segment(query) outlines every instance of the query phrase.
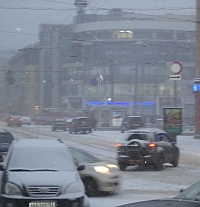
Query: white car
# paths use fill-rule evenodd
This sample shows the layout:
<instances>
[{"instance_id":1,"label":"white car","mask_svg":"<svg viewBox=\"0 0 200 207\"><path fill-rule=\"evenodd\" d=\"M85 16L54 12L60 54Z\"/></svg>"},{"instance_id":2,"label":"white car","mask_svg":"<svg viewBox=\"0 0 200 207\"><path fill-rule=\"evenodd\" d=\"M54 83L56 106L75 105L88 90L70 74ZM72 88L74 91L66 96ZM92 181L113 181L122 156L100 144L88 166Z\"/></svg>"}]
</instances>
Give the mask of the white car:
<instances>
[{"instance_id":1,"label":"white car","mask_svg":"<svg viewBox=\"0 0 200 207\"><path fill-rule=\"evenodd\" d=\"M31 125L32 121L30 117L26 116L22 116L21 119L22 117L22 124L24 124Z\"/></svg>"},{"instance_id":2,"label":"white car","mask_svg":"<svg viewBox=\"0 0 200 207\"><path fill-rule=\"evenodd\" d=\"M106 193L115 192L119 189L120 181L120 171L116 165L105 161L103 161L97 158L83 150L76 148L72 147L68 147L74 159L75 164L77 165L84 164L84 170L80 171L79 172L80 175L83 182L85 186L86 194L91 197L92 196L97 196L101 194L102 193Z\"/></svg>"}]
</instances>

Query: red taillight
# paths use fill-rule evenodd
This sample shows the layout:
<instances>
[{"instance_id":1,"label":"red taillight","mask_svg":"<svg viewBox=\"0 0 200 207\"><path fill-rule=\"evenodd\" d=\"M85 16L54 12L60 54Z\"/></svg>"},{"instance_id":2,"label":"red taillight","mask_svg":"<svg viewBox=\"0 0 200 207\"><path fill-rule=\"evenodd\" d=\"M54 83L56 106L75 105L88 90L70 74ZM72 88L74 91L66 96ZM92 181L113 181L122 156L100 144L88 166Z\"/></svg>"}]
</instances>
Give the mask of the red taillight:
<instances>
[{"instance_id":1,"label":"red taillight","mask_svg":"<svg viewBox=\"0 0 200 207\"><path fill-rule=\"evenodd\" d=\"M22 122L22 118L19 118L19 121Z\"/></svg>"},{"instance_id":2,"label":"red taillight","mask_svg":"<svg viewBox=\"0 0 200 207\"><path fill-rule=\"evenodd\" d=\"M116 146L117 147L121 147L123 145L121 143L117 143Z\"/></svg>"},{"instance_id":3,"label":"red taillight","mask_svg":"<svg viewBox=\"0 0 200 207\"><path fill-rule=\"evenodd\" d=\"M13 122L15 120L12 118L10 118L10 122Z\"/></svg>"},{"instance_id":4,"label":"red taillight","mask_svg":"<svg viewBox=\"0 0 200 207\"><path fill-rule=\"evenodd\" d=\"M154 143L149 143L148 146L148 148L152 149L156 148L156 144Z\"/></svg>"}]
</instances>

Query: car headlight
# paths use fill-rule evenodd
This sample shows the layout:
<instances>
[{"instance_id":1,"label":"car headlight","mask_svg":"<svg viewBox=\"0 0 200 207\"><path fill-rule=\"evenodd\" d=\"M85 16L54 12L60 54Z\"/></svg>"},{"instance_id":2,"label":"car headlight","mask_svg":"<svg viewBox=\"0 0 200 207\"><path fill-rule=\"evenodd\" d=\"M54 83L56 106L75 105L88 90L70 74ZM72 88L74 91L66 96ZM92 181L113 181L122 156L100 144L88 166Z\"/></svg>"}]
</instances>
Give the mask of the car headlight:
<instances>
[{"instance_id":1,"label":"car headlight","mask_svg":"<svg viewBox=\"0 0 200 207\"><path fill-rule=\"evenodd\" d=\"M20 189L17 185L10 183L6 183L4 189L5 194L10 195L22 195L22 193Z\"/></svg>"},{"instance_id":2,"label":"car headlight","mask_svg":"<svg viewBox=\"0 0 200 207\"><path fill-rule=\"evenodd\" d=\"M105 166L95 166L94 169L96 172L104 174L109 174L110 172L109 168Z\"/></svg>"},{"instance_id":3,"label":"car headlight","mask_svg":"<svg viewBox=\"0 0 200 207\"><path fill-rule=\"evenodd\" d=\"M118 166L114 164L107 164L107 167L112 168L118 168Z\"/></svg>"}]
</instances>

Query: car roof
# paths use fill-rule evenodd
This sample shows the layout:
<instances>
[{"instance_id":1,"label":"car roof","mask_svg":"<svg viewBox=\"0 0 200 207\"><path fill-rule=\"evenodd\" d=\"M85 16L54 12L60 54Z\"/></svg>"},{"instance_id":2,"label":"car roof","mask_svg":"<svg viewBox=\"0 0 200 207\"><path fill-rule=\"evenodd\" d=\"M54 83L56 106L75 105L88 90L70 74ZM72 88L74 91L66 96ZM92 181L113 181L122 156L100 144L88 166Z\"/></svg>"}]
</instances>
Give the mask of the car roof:
<instances>
[{"instance_id":1,"label":"car roof","mask_svg":"<svg viewBox=\"0 0 200 207\"><path fill-rule=\"evenodd\" d=\"M129 134L136 133L167 133L167 132L161 129L157 128L140 128L136 129L127 131L125 132Z\"/></svg>"},{"instance_id":2,"label":"car roof","mask_svg":"<svg viewBox=\"0 0 200 207\"><path fill-rule=\"evenodd\" d=\"M72 119L78 119L87 118L88 120L88 117L77 117Z\"/></svg>"},{"instance_id":3,"label":"car roof","mask_svg":"<svg viewBox=\"0 0 200 207\"><path fill-rule=\"evenodd\" d=\"M25 149L32 148L39 148L43 149L48 148L67 148L67 147L61 140L47 139L48 138L43 139L39 139L33 138L35 139L20 139L14 140L13 145L14 143L14 148L27 148Z\"/></svg>"}]
</instances>

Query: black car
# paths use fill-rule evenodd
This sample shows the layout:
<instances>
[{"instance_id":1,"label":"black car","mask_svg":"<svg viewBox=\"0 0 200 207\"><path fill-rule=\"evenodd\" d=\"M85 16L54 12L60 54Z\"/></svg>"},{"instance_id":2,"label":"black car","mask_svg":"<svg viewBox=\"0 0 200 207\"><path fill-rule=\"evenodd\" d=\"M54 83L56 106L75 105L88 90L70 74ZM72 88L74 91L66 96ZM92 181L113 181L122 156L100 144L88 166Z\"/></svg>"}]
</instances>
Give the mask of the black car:
<instances>
[{"instance_id":1,"label":"black car","mask_svg":"<svg viewBox=\"0 0 200 207\"><path fill-rule=\"evenodd\" d=\"M177 167L179 158L179 149L168 134L163 130L156 128L141 128L139 129L131 130L125 133L121 143L118 143L117 146L118 161L119 167L122 171L126 170L126 166L132 166L136 165L143 166L152 166L158 171L163 169L163 163L171 163L175 167Z\"/></svg>"},{"instance_id":2,"label":"black car","mask_svg":"<svg viewBox=\"0 0 200 207\"><path fill-rule=\"evenodd\" d=\"M0 133L0 159L2 162L5 157L10 146L10 145L14 139L14 137L9 131L5 130L1 130Z\"/></svg>"},{"instance_id":3,"label":"black car","mask_svg":"<svg viewBox=\"0 0 200 207\"><path fill-rule=\"evenodd\" d=\"M89 206L88 198L85 194L85 188L78 171L84 169L84 165L75 166L73 159L66 145L61 140L47 139L15 139L12 143L5 159L0 165L0 201L1 207L34 207L38 206L53 207L74 207L72 206L84 207Z\"/></svg>"},{"instance_id":4,"label":"black car","mask_svg":"<svg viewBox=\"0 0 200 207\"><path fill-rule=\"evenodd\" d=\"M88 117L77 117L72 119L70 124L69 127L69 133L73 133L74 132L75 134L79 132L87 132L87 130L90 134L92 131L92 123Z\"/></svg>"},{"instance_id":5,"label":"black car","mask_svg":"<svg viewBox=\"0 0 200 207\"><path fill-rule=\"evenodd\" d=\"M123 118L121 126L121 132L124 133L124 131L130 130L132 129L136 129L144 126L144 122L142 116L127 116Z\"/></svg>"},{"instance_id":6,"label":"black car","mask_svg":"<svg viewBox=\"0 0 200 207\"><path fill-rule=\"evenodd\" d=\"M200 207L200 181L192 185L186 189L182 191L176 196L174 198L168 199L160 199L145 201L127 204L121 205L116 207Z\"/></svg>"},{"instance_id":7,"label":"black car","mask_svg":"<svg viewBox=\"0 0 200 207\"><path fill-rule=\"evenodd\" d=\"M62 119L57 119L52 125L52 131L61 130L66 131L67 125L66 121Z\"/></svg>"}]
</instances>

